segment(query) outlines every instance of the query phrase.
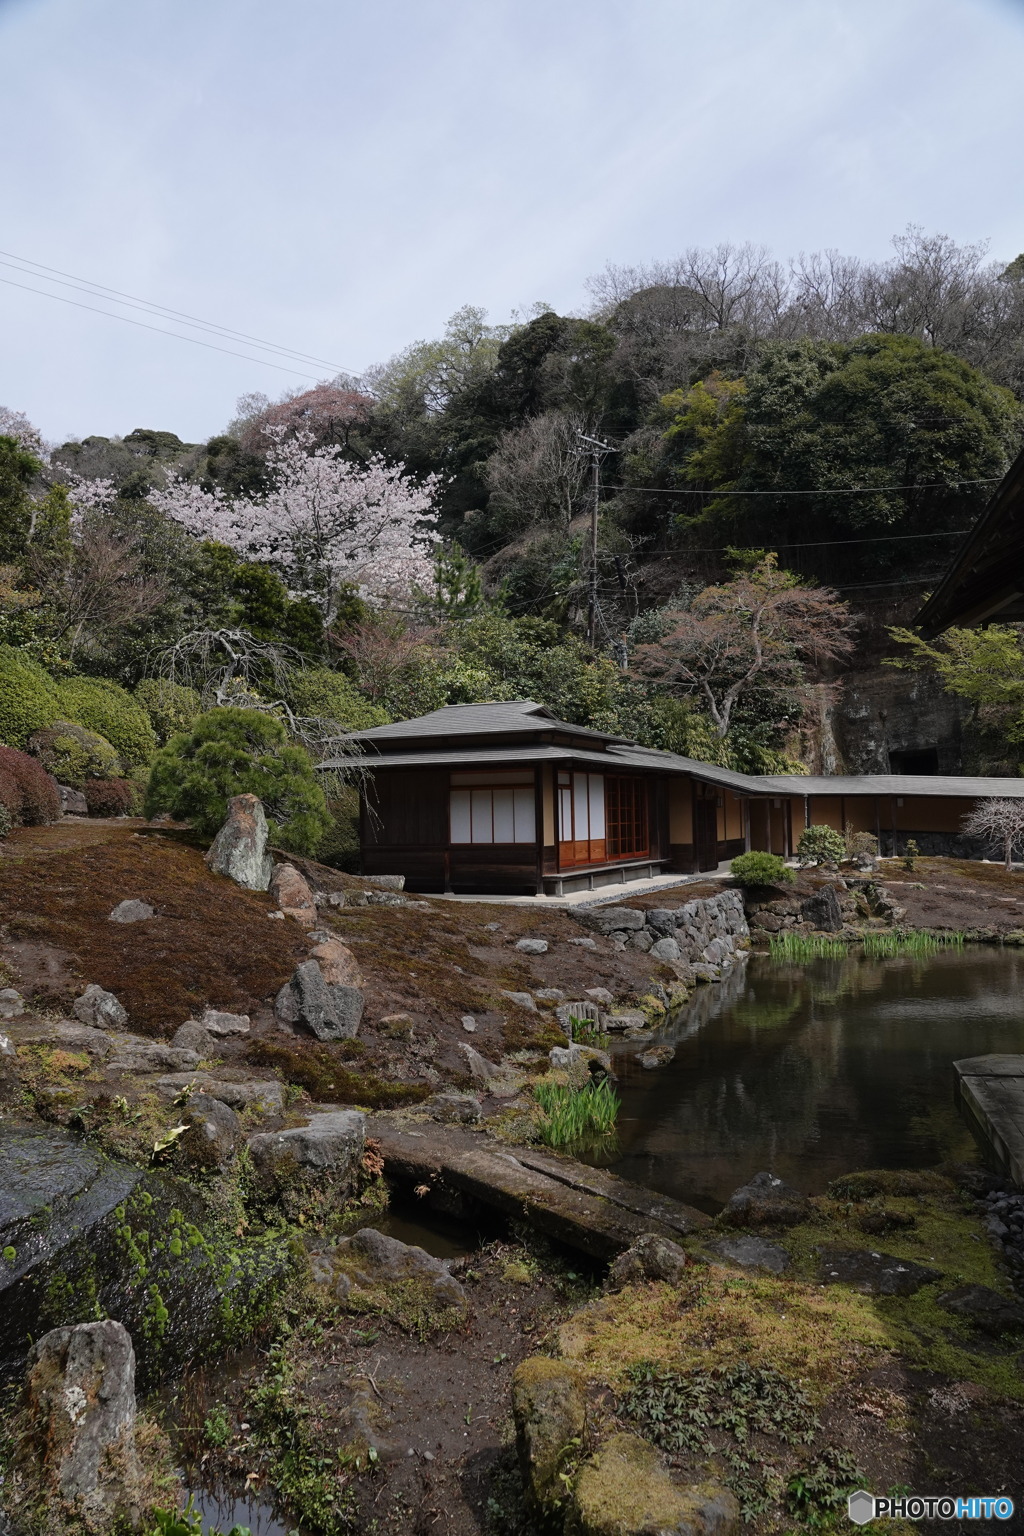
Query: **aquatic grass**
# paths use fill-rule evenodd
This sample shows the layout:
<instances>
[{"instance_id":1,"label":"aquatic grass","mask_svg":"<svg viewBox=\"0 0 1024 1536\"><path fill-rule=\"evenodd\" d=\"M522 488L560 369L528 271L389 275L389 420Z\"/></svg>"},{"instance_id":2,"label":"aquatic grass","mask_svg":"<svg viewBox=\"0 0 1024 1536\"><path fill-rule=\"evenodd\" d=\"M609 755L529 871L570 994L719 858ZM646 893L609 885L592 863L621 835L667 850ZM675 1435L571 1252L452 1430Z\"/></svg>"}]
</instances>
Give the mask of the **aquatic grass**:
<instances>
[{"instance_id":1,"label":"aquatic grass","mask_svg":"<svg viewBox=\"0 0 1024 1536\"><path fill-rule=\"evenodd\" d=\"M539 1140L555 1149L575 1148L613 1134L621 1101L607 1079L578 1089L566 1084L542 1082L535 1086L534 1095L545 1115L538 1125Z\"/></svg>"},{"instance_id":2,"label":"aquatic grass","mask_svg":"<svg viewBox=\"0 0 1024 1536\"><path fill-rule=\"evenodd\" d=\"M808 936L790 933L772 936L769 946L769 953L772 959L800 962L823 958L846 958L849 952L849 945L841 940L818 936Z\"/></svg>"},{"instance_id":3,"label":"aquatic grass","mask_svg":"<svg viewBox=\"0 0 1024 1536\"><path fill-rule=\"evenodd\" d=\"M947 949L962 950L964 943L964 934L959 931L919 931L889 930L882 932L869 932L864 935L863 946L864 957L868 959L881 959L907 957L930 956Z\"/></svg>"}]
</instances>

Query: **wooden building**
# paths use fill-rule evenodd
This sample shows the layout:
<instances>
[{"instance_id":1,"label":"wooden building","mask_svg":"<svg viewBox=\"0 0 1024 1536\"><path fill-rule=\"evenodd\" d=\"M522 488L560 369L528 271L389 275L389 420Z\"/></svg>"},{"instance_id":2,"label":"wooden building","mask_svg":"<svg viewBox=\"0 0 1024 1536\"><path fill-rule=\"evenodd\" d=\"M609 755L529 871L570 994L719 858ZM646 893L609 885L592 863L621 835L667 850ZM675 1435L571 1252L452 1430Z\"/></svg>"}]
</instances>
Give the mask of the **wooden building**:
<instances>
[{"instance_id":1,"label":"wooden building","mask_svg":"<svg viewBox=\"0 0 1024 1536\"><path fill-rule=\"evenodd\" d=\"M523 701L449 706L425 716L353 734L348 740L362 751L366 775L361 801L361 843L364 874L403 874L410 890L547 894L613 884L664 873L709 871L751 847L791 856L804 826L814 823L874 832L886 852L902 848L912 836L924 852L956 852L961 819L980 796L1001 795L1024 798L1024 779L959 779L890 775L849 778L753 777L631 743L621 738L561 721L541 704Z\"/></svg>"}]
</instances>

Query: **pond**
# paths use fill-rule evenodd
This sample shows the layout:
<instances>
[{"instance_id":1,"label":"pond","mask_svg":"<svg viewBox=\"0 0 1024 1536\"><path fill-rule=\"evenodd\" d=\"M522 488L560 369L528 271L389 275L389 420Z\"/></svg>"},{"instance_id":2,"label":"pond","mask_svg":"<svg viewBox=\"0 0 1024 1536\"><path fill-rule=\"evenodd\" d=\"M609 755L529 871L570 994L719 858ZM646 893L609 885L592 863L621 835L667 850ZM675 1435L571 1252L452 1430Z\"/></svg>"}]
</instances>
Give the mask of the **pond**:
<instances>
[{"instance_id":1,"label":"pond","mask_svg":"<svg viewBox=\"0 0 1024 1536\"><path fill-rule=\"evenodd\" d=\"M702 987L688 1007L657 1038L676 1046L673 1062L652 1071L642 1068L634 1055L616 1055L622 1101L618 1156L609 1166L620 1175L715 1213L736 1187L764 1168L811 1194L822 1193L831 1179L855 1168L933 1166L944 1161L979 1161L981 1155L954 1102L955 1059L994 1052L1024 1053L1024 952L979 945L923 959L866 960L858 955L797 965L755 955L720 984Z\"/></svg>"}]
</instances>

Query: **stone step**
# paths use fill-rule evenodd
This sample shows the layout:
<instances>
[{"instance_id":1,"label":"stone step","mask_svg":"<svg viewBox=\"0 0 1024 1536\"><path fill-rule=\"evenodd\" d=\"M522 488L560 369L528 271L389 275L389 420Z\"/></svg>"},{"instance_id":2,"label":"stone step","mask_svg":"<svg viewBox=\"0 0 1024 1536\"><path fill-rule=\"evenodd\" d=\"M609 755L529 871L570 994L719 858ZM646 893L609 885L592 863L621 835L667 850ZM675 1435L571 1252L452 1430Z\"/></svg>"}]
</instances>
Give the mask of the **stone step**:
<instances>
[{"instance_id":1,"label":"stone step","mask_svg":"<svg viewBox=\"0 0 1024 1536\"><path fill-rule=\"evenodd\" d=\"M477 1205L509 1217L528 1220L542 1233L601 1260L615 1257L648 1231L677 1240L709 1225L710 1218L696 1209L569 1158L525 1148L503 1146L483 1133L421 1123L413 1130L382 1119L370 1119L366 1133L380 1143L387 1179L400 1185L428 1186L427 1202L436 1209L468 1217Z\"/></svg>"}]
</instances>

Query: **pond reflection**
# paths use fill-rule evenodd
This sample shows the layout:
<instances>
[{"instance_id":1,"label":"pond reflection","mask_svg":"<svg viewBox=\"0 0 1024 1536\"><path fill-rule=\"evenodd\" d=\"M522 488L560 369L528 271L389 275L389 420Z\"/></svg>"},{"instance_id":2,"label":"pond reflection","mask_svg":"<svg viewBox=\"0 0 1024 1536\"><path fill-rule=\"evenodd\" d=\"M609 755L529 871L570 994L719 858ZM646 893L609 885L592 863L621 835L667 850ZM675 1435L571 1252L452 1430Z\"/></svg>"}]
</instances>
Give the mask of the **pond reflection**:
<instances>
[{"instance_id":1,"label":"pond reflection","mask_svg":"<svg viewBox=\"0 0 1024 1536\"><path fill-rule=\"evenodd\" d=\"M923 959L869 961L856 957L797 965L755 956L721 984L700 988L692 1003L658 1038L677 1048L673 1062L652 1072L639 1066L634 1053L615 1054L623 1102L616 1173L712 1211L755 1172L767 1168L809 1193L822 1193L831 1179L854 1168L932 1166L946 1160L977 1161L977 1146L954 1105L954 1059L993 1052L1024 1053L1024 952L979 946Z\"/></svg>"}]
</instances>

